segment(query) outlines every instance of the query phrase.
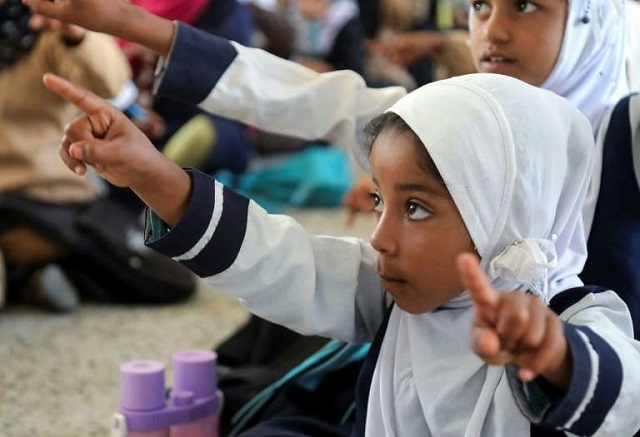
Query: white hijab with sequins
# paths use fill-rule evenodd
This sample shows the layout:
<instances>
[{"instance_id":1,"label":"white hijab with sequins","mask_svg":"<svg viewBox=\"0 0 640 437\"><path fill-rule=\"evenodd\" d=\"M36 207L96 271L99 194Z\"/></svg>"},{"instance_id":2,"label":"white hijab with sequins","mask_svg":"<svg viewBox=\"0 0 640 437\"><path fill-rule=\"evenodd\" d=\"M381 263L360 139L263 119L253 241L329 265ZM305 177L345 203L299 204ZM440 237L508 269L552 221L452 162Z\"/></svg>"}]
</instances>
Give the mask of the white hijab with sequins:
<instances>
[{"instance_id":1,"label":"white hijab with sequins","mask_svg":"<svg viewBox=\"0 0 640 437\"><path fill-rule=\"evenodd\" d=\"M604 140L611 113L616 103L630 92L626 72L625 0L567 0L569 8L562 47L558 60L549 77L541 86L565 97L590 119L595 139L595 149L591 185L583 209L585 232L589 234L598 198L600 187Z\"/></svg>"}]
</instances>

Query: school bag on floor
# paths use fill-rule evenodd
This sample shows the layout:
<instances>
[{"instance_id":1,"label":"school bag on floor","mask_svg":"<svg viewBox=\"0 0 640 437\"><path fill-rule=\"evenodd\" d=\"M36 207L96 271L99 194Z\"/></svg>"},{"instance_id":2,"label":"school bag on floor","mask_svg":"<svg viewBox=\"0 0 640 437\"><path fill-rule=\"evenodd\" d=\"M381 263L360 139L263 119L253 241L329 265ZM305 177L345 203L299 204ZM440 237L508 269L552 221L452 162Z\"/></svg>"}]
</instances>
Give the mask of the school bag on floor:
<instances>
[{"instance_id":1,"label":"school bag on floor","mask_svg":"<svg viewBox=\"0 0 640 437\"><path fill-rule=\"evenodd\" d=\"M305 336L253 315L248 322L235 334L215 349L218 355L218 383L226 401L220 418L222 435L235 436L260 422L277 417L293 416L315 419L332 426L341 427L354 419L355 388L359 373L369 348L369 344L352 344L315 336Z\"/></svg>"},{"instance_id":2,"label":"school bag on floor","mask_svg":"<svg viewBox=\"0 0 640 437\"><path fill-rule=\"evenodd\" d=\"M102 198L88 205L65 205L42 202L15 195L0 195L0 231L16 225L27 226L47 237L64 245L71 254L59 264L77 289L82 300L124 304L166 304L184 301L194 293L196 285L196 276L182 265L146 247L143 238L143 229L136 214L112 199Z\"/></svg>"}]
</instances>

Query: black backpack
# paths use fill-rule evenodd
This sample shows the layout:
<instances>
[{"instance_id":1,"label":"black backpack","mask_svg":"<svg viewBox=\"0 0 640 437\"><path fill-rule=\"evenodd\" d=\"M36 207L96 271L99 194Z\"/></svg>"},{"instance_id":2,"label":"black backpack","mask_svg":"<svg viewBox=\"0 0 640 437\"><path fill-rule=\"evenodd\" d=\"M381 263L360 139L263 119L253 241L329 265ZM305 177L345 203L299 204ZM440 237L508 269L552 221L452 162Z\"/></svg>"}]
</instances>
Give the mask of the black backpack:
<instances>
[{"instance_id":1,"label":"black backpack","mask_svg":"<svg viewBox=\"0 0 640 437\"><path fill-rule=\"evenodd\" d=\"M352 344L315 336L305 336L256 316L252 315L247 323L231 337L215 349L218 355L218 385L224 396L224 405L220 420L221 435L235 436L252 427L269 419L294 417L307 419L327 426L326 435L334 436L333 431L349 425L354 420L355 394L356 383L370 344Z\"/></svg>"},{"instance_id":2,"label":"black backpack","mask_svg":"<svg viewBox=\"0 0 640 437\"><path fill-rule=\"evenodd\" d=\"M192 295L196 286L196 276L177 262L146 247L143 238L143 227L139 220L139 216L118 202L108 198L102 198L90 204L79 205L57 204L42 202L15 195L1 195L0 200L0 231L17 225L29 227L46 237L63 244L71 254L59 263L65 273L76 287L82 300L127 304L167 304L183 301Z\"/></svg>"}]
</instances>

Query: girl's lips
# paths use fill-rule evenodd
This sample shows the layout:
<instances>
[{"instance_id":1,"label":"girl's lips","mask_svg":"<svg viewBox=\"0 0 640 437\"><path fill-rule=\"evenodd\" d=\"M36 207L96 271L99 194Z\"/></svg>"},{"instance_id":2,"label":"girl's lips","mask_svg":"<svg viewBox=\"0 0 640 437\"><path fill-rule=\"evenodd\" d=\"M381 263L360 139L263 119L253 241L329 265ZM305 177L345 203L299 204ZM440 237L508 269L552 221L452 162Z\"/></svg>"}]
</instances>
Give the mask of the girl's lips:
<instances>
[{"instance_id":1,"label":"girl's lips","mask_svg":"<svg viewBox=\"0 0 640 437\"><path fill-rule=\"evenodd\" d=\"M381 285L384 290L393 294L394 290L398 289L398 287L401 287L406 284L405 280L395 277L387 276L389 275L380 274L381 281Z\"/></svg>"},{"instance_id":2,"label":"girl's lips","mask_svg":"<svg viewBox=\"0 0 640 437\"><path fill-rule=\"evenodd\" d=\"M499 73L507 70L513 67L517 62L513 59L501 56L486 56L481 59L480 64L483 72L488 72Z\"/></svg>"},{"instance_id":3,"label":"girl's lips","mask_svg":"<svg viewBox=\"0 0 640 437\"><path fill-rule=\"evenodd\" d=\"M405 282L405 281L399 278L396 278L385 275L379 275L382 280L388 282Z\"/></svg>"},{"instance_id":4,"label":"girl's lips","mask_svg":"<svg viewBox=\"0 0 640 437\"><path fill-rule=\"evenodd\" d=\"M483 62L490 62L494 63L503 62L515 62L515 60L507 56L499 55L486 55L481 58L482 63Z\"/></svg>"}]
</instances>

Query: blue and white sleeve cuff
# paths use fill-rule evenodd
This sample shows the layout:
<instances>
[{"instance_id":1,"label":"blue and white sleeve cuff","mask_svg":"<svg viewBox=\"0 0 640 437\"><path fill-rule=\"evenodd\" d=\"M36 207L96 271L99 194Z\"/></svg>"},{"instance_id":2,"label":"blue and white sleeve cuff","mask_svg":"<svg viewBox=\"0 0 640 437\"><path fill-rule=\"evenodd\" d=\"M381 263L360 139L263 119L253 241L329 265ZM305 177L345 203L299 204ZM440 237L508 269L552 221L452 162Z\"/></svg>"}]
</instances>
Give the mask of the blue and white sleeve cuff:
<instances>
[{"instance_id":1,"label":"blue and white sleeve cuff","mask_svg":"<svg viewBox=\"0 0 640 437\"><path fill-rule=\"evenodd\" d=\"M199 104L208 96L237 55L237 51L230 42L226 39L195 28L183 23L176 22L176 32L169 58L160 64L156 79L155 90L157 95L185 103Z\"/></svg>"},{"instance_id":2,"label":"blue and white sleeve cuff","mask_svg":"<svg viewBox=\"0 0 640 437\"><path fill-rule=\"evenodd\" d=\"M542 380L538 380L525 384L518 378L516 366L508 366L508 375L516 400L524 414L539 426L551 429L562 429L576 435L592 435L599 429L619 395L622 384L622 366L621 361L613 348L590 328L564 323L564 330L572 359L572 374L569 387L563 395L556 394L549 384Z\"/></svg>"},{"instance_id":3,"label":"blue and white sleeve cuff","mask_svg":"<svg viewBox=\"0 0 640 437\"><path fill-rule=\"evenodd\" d=\"M189 170L192 180L193 188L190 202L185 213L177 225L171 229L164 225L152 211L148 210L146 232L146 244L155 250L183 264L201 277L208 277L219 273L230 267L237 257L246 233L249 199L239 195L203 173L196 170Z\"/></svg>"}]
</instances>

